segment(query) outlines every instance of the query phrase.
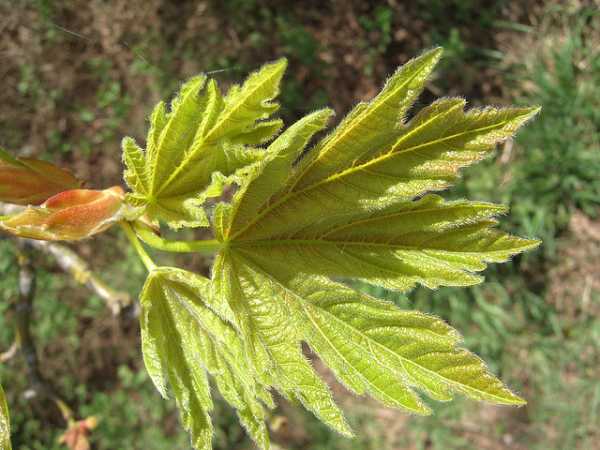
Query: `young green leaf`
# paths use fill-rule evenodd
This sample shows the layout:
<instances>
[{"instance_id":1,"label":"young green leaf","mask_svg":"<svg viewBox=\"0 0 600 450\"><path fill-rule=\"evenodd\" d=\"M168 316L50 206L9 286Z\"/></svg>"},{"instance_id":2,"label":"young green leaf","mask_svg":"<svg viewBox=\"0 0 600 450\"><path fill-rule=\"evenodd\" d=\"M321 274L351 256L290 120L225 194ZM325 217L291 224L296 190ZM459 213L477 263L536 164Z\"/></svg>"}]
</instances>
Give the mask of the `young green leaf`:
<instances>
[{"instance_id":1,"label":"young green leaf","mask_svg":"<svg viewBox=\"0 0 600 450\"><path fill-rule=\"evenodd\" d=\"M173 228L205 226L209 224L201 206L206 197L201 196L210 184L212 174L216 171L228 176L260 159L262 153L249 147L268 141L283 126L280 120L265 120L277 110L279 106L272 101L278 94L280 81L286 66L285 59L265 66L254 73L240 86L233 86L224 98L220 92L214 80L207 80L205 76L198 76L185 83L167 111L163 102L159 103L150 118L151 124L145 153L130 137L123 140L123 159L126 169L124 179L133 192L127 196L132 205L145 207L139 211L145 212L151 220L161 219Z\"/></svg>"},{"instance_id":2,"label":"young green leaf","mask_svg":"<svg viewBox=\"0 0 600 450\"><path fill-rule=\"evenodd\" d=\"M300 163L278 194L265 205L253 220L244 223L236 222L229 234L229 239L244 240L263 239L277 234L291 236L302 232L309 225L314 233L344 223L355 214L382 210L392 205L410 200L426 192L445 188L456 179L460 168L479 160L492 150L495 144L513 135L517 128L538 112L536 108L475 109L465 113L463 101L446 99L435 103L421 112L405 126L404 133L388 147L381 148L372 154L369 147L361 149L368 155L339 166L337 172L309 183L303 181L312 177L312 172L321 166L319 155L315 156L312 163ZM346 153L349 147L341 146L327 152ZM261 178L260 169L255 171L253 178ZM298 216L297 211L304 212Z\"/></svg>"},{"instance_id":3,"label":"young green leaf","mask_svg":"<svg viewBox=\"0 0 600 450\"><path fill-rule=\"evenodd\" d=\"M216 296L229 303L232 323L238 323L245 340L254 344L247 350L254 360L267 365L275 380L295 381L276 371L279 355L273 348L284 347L290 356L302 341L307 342L348 388L359 394L368 393L385 404L421 414L430 413L414 389L438 400L450 400L454 392L498 404L520 404L524 402L490 374L481 359L459 347L459 334L438 319L416 312L403 311L330 281L326 277L357 278L393 289L408 290L418 283L433 288L443 285L461 286L479 283L487 262L501 262L539 242L511 236L494 228L497 216L507 212L503 206L463 200L450 202L428 192L444 189L457 179L461 168L481 159L538 111L534 108L475 109L465 112L463 99L444 99L436 102L405 122L404 117L439 57L440 50L432 50L398 70L374 101L359 104L339 126L306 154L305 148L312 135L323 128L330 114L328 110L315 112L293 125L268 147L265 158L251 169L230 204L219 204L214 214L215 232L223 247L215 262L212 285ZM345 433L340 415L326 421L333 427ZM301 389L318 383L302 379ZM325 421L323 411L312 410Z\"/></svg>"},{"instance_id":4,"label":"young green leaf","mask_svg":"<svg viewBox=\"0 0 600 450\"><path fill-rule=\"evenodd\" d=\"M216 298L238 304L249 324L241 335L246 344L246 353L250 355L259 379L277 389L285 397L299 401L325 423L337 431L345 435L352 434L341 412L334 402L327 386L318 376L301 352L302 327L287 300L274 292L270 284L256 278L252 268L232 254L224 252L216 266L227 266L229 270L215 273L213 279L213 291Z\"/></svg>"},{"instance_id":5,"label":"young green leaf","mask_svg":"<svg viewBox=\"0 0 600 450\"><path fill-rule=\"evenodd\" d=\"M282 134L267 148L265 160L259 163L250 174L254 182L243 184L236 198L244 197L245 201L235 202L233 206L232 218L237 223L252 220L257 214L260 209L287 179L297 156L305 147L313 135L326 127L328 119L333 115L333 110L325 109L313 113L303 118L293 125ZM258 171L263 175L259 178L254 176Z\"/></svg>"},{"instance_id":6,"label":"young green leaf","mask_svg":"<svg viewBox=\"0 0 600 450\"><path fill-rule=\"evenodd\" d=\"M5 395L1 385L0 386L0 448L4 450L11 450L10 433L10 424L8 408L6 401Z\"/></svg>"},{"instance_id":7,"label":"young green leaf","mask_svg":"<svg viewBox=\"0 0 600 450\"><path fill-rule=\"evenodd\" d=\"M215 219L216 233L232 250L250 257L274 273L283 270L336 277L355 277L393 289L408 290L418 283L434 288L441 285L462 286L479 283L482 279L473 273L483 270L488 262L502 262L515 254L537 245L537 241L513 237L492 228L495 223L494 217L503 212L505 208L489 204L466 202L445 202L439 197L429 194L419 200L412 199L429 191L440 189L456 178L459 168L479 159L498 142L512 135L516 128L535 113L536 109L486 109L463 112L463 100L442 100L425 109L406 125L397 121L409 107L413 92L418 92L440 51L434 50L411 62L388 82L380 95L343 121L336 131L316 145L315 156L308 155L293 168L291 163L303 153L307 138L296 145L284 145L287 134L304 130L307 135L322 128L327 112L318 112L299 121L269 147L265 160L251 168L250 174L229 205L218 207ZM386 147L371 146L363 137L376 129L375 142L388 142ZM373 121L384 129L368 127ZM409 98L395 96L398 91Z\"/></svg>"},{"instance_id":8,"label":"young green leaf","mask_svg":"<svg viewBox=\"0 0 600 450\"><path fill-rule=\"evenodd\" d=\"M233 327L222 319L215 311L215 305L210 296L209 280L189 272L173 268L158 268L149 275L141 295L141 307L142 348L146 367L157 389L165 398L170 387L180 410L185 427L191 432L193 445L199 449L211 449L212 427L209 414L213 407L207 375L214 377L217 386L224 399L236 409L240 420L260 448L268 448L269 440L265 423L265 407L274 407L269 392L255 378L245 356L243 343Z\"/></svg>"},{"instance_id":9,"label":"young green leaf","mask_svg":"<svg viewBox=\"0 0 600 450\"><path fill-rule=\"evenodd\" d=\"M485 269L487 262L501 262L522 251L537 245L537 241L510 236L493 228L495 223L494 217L506 211L502 206L479 202L458 201L446 202L437 195L429 194L419 200L411 202L400 202L376 212L358 211L336 224L323 228L317 223L293 234L282 233L253 240L235 240L228 242L231 248L251 257L272 272L284 271L358 278L393 289L405 291L419 283L432 288L440 286L465 286L480 283L481 277L473 273Z\"/></svg>"},{"instance_id":10,"label":"young green leaf","mask_svg":"<svg viewBox=\"0 0 600 450\"><path fill-rule=\"evenodd\" d=\"M403 407L420 414L429 413L409 387L418 388L437 400L451 400L451 392L460 392L472 398L499 404L524 404L523 400L512 393L487 371L483 361L467 351L456 346L460 343L460 335L440 319L415 311L403 311L390 303L374 299L321 277L296 277L283 281L275 280L269 275L271 285L276 287L278 294L294 300L305 328L305 339L324 361L346 385L360 394L368 392L383 403L390 406Z\"/></svg>"},{"instance_id":11,"label":"young green leaf","mask_svg":"<svg viewBox=\"0 0 600 450\"><path fill-rule=\"evenodd\" d=\"M389 303L368 297L332 280L342 277L358 279L404 292L419 283L428 287L472 285L483 280L478 274L491 262L500 262L537 245L538 241L511 236L495 228L497 217L507 211L503 206L465 200L447 201L431 192L447 188L459 175L460 169L483 158L537 112L537 108L487 108L466 110L463 99L442 99L423 109L407 122L405 118L442 53L435 48L401 67L372 101L358 104L338 126L307 152L308 142L325 127L333 112L325 108L298 121L271 143L257 163L246 165L231 203L218 203L212 220L214 232L221 247L213 265L210 283L193 275L162 269L152 272L143 294L144 351L148 369L162 393L168 381L189 398L195 371L212 373L220 389L237 393L227 398L261 448L267 448L266 430L260 426L263 415L251 407L271 388L302 404L333 429L348 436L352 433L326 385L316 374L301 349L305 342L349 389L358 394L368 394L388 406L420 414L431 413L418 393L446 402L456 393L496 404L518 405L524 403L487 370L483 361L460 346L460 334L439 319L422 313L401 310ZM254 88L234 88L225 98L206 109L202 135L218 139L222 153L246 143L260 143L276 126L263 121L248 129L248 107L237 108ZM132 146L128 157L132 182L140 192L153 190L152 171L139 163L141 151ZM155 131L167 126L164 109L158 108ZM204 415L211 408L203 390L199 395ZM185 418L190 416L189 401L177 400ZM186 201L197 201L184 189L175 192ZM150 136L148 155L159 154L160 144L150 144ZM252 75L246 85L260 85L261 76ZM232 379L244 380L242 388L233 388ZM223 349L229 349L237 355L231 362ZM221 328L203 325L211 317ZM170 186L171 175L157 185ZM268 107L260 112L265 119L271 111ZM272 65L264 73L278 73ZM232 337L224 343L220 335Z\"/></svg>"},{"instance_id":12,"label":"young green leaf","mask_svg":"<svg viewBox=\"0 0 600 450\"><path fill-rule=\"evenodd\" d=\"M215 272L212 285L216 297L228 297L220 300L234 302L243 305L245 316L250 323L241 339L261 348L262 354L257 355L247 351L255 365L258 377L268 376L268 382L286 396L297 399L325 423L343 434L351 434L343 416L332 401L327 389L306 362L300 351L301 341L307 342L348 388L358 394L368 393L387 406L405 409L416 414L429 414L430 410L414 391L415 387L437 400L448 401L454 393L462 393L472 398L498 404L524 404L523 400L514 394L489 372L479 358L458 346L460 335L441 320L421 313L401 310L389 303L374 299L319 276L298 275L283 269L276 275L234 251L226 251L219 255L221 266L227 266L230 270ZM222 289L224 285L237 285L236 289ZM237 297L230 297L233 291Z\"/></svg>"},{"instance_id":13,"label":"young green leaf","mask_svg":"<svg viewBox=\"0 0 600 450\"><path fill-rule=\"evenodd\" d=\"M333 133L321 141L315 150L311 152L303 163L302 169L297 172L297 178L291 185L298 183L306 184L320 180L339 171L341 167L346 167L372 153L388 148L404 131L402 122L406 113L423 89L426 81L442 54L441 48L436 48L400 67L389 79L380 93L370 103L359 103ZM338 150L344 148L343 152Z\"/></svg>"}]
</instances>

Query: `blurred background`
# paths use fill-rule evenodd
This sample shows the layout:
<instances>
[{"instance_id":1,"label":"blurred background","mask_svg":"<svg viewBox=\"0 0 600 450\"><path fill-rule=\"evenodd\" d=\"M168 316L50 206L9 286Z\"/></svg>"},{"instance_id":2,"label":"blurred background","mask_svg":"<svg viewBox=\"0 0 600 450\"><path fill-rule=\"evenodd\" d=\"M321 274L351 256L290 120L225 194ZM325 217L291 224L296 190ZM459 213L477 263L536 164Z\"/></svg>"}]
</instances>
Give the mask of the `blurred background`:
<instances>
[{"instance_id":1,"label":"blurred background","mask_svg":"<svg viewBox=\"0 0 600 450\"><path fill-rule=\"evenodd\" d=\"M407 307L438 314L464 334L467 347L481 356L503 380L530 402L523 408L494 407L459 398L449 404L430 403L436 413L430 417L412 417L349 394L316 361L356 430L357 438L351 441L335 435L299 407L282 402L271 419L274 440L281 449L349 450L354 449L600 449L600 19L598 1L523 0L303 1L230 0L210 1L125 0L105 1L0 0L0 145L22 155L34 155L66 166L97 189L121 183L120 140L126 134L144 142L148 113L157 101L170 97L185 78L211 70L222 85L237 81L266 62L285 55L290 62L281 97L286 124L327 103L338 112L338 120L355 102L372 97L395 68L428 47L443 45L446 54L417 107L439 96L462 95L473 105L542 104L542 113L490 159L466 171L463 180L445 196L505 202L512 209L501 225L513 233L544 240L539 249L487 270L485 283L469 289L414 290L406 296L357 284L359 288ZM34 257L38 288L30 321L41 373L79 418L94 416L100 421L90 436L92 449L189 449L188 438L180 426L174 404L161 400L144 371L139 345L139 330L133 305L116 314L99 295L62 272L56 259L39 250ZM14 448L19 449L66 449L58 440L66 428L61 416L37 406L24 358L10 349L15 337L18 268L14 243L3 238L0 242L0 375L12 413ZM146 273L116 229L98 238L72 246L111 287L136 298ZM215 449L252 449L231 410L217 400ZM177 264L205 273L210 262L197 256L178 259Z\"/></svg>"}]
</instances>

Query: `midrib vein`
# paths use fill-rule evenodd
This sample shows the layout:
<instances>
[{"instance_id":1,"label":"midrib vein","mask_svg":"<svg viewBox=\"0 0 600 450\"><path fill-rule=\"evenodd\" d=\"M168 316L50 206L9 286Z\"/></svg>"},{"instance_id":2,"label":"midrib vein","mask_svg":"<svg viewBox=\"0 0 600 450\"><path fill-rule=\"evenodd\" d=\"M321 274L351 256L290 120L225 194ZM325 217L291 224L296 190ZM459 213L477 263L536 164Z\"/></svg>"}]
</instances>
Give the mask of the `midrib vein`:
<instances>
[{"instance_id":1,"label":"midrib vein","mask_svg":"<svg viewBox=\"0 0 600 450\"><path fill-rule=\"evenodd\" d=\"M465 131L428 142L410 147L397 152L390 151L360 165L351 167L341 172L337 173L298 191L289 192L260 213L251 221L238 231L231 236L232 241L259 222L262 218L285 202L295 197L342 178L391 158L425 147L435 145L465 135L472 133L477 133L490 130L503 125L508 121L502 121L502 122L472 130ZM421 125L405 135L396 143L395 148L410 136L429 124L432 121L440 117L436 116ZM449 112L456 108L452 108L445 112Z\"/></svg>"}]
</instances>

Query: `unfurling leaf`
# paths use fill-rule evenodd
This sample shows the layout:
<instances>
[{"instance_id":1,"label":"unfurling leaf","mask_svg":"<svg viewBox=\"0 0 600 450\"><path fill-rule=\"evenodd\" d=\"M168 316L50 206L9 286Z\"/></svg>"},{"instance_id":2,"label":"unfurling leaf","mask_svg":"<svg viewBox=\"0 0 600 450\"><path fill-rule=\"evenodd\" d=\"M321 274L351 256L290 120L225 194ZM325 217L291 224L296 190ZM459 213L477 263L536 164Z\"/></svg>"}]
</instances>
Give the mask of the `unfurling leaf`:
<instances>
[{"instance_id":1,"label":"unfurling leaf","mask_svg":"<svg viewBox=\"0 0 600 450\"><path fill-rule=\"evenodd\" d=\"M6 401L5 395L1 385L0 386L0 448L3 450L11 450L10 431L10 424L8 407Z\"/></svg>"},{"instance_id":2,"label":"unfurling leaf","mask_svg":"<svg viewBox=\"0 0 600 450\"><path fill-rule=\"evenodd\" d=\"M507 211L503 206L465 200L447 201L432 192L444 190L460 176L460 169L482 159L537 112L537 108L487 108L466 110L463 99L442 99L416 113L410 121L405 119L442 52L437 48L399 68L374 100L358 104L336 128L307 151L310 140L325 128L332 113L328 108L305 116L272 141L258 161L246 166L231 202L217 204L212 219L213 231L221 245L213 266L210 281L176 269L152 270L142 296L144 359L155 384L164 395L169 384L198 448L208 448L211 429L208 413L211 407L206 374L214 375L220 390L237 392L229 399L261 449L268 443L261 408L253 409L273 390L300 403L333 429L347 436L352 433L326 385L317 375L301 348L307 344L352 392L369 395L386 405L418 414L431 413L422 396L446 402L457 393L496 404L519 405L525 402L488 371L483 361L462 347L460 335L442 320L363 295L339 283L340 279L356 279L404 292L419 284L430 287L476 285L488 263L500 262L537 245L537 241L511 236L495 228L497 217ZM228 124L219 118L213 136L225 136L228 127L239 135L218 144L224 149L241 142L260 142L261 128L240 135L241 117ZM142 163L130 171L132 189L151 189L152 179ZM233 380L243 380L243 388L224 388ZM224 101L239 96L245 89L235 90ZM129 166L143 159L139 150ZM174 177L165 174L161 186ZM134 173L148 174L143 180ZM174 208L163 215L170 218ZM147 159L156 150L147 150Z\"/></svg>"},{"instance_id":3,"label":"unfurling leaf","mask_svg":"<svg viewBox=\"0 0 600 450\"><path fill-rule=\"evenodd\" d=\"M29 207L17 214L3 218L0 222L0 229L20 237L42 240L77 240L86 238L103 231L123 218L125 211L123 200L124 194L122 188L116 186L105 190L87 190L81 189L62 192L50 198L38 207Z\"/></svg>"},{"instance_id":4,"label":"unfurling leaf","mask_svg":"<svg viewBox=\"0 0 600 450\"><path fill-rule=\"evenodd\" d=\"M193 78L183 85L168 111L164 103L159 103L152 112L145 151L130 138L123 139L123 159L126 166L125 180L133 192L128 195L128 202L136 206L142 206L152 220L160 219L173 228L207 226L208 221L202 206L205 198L202 194L209 187L214 171L229 176L260 159L263 153L249 147L268 141L278 132L282 125L280 120L265 120L277 110L279 106L272 101L278 94L280 81L286 66L286 60L279 60L254 73L240 86L233 86L224 98L220 92L214 80L209 80L203 75Z\"/></svg>"},{"instance_id":5,"label":"unfurling leaf","mask_svg":"<svg viewBox=\"0 0 600 450\"><path fill-rule=\"evenodd\" d=\"M211 449L212 425L208 414L213 408L207 376L213 376L223 398L237 410L238 416L248 432L261 448L268 448L269 441L265 422L265 407L274 407L269 391L254 378L244 354L244 345L234 328L217 313L220 308L211 301L209 280L189 272L173 268L158 268L149 275L141 295L141 308L142 348L146 367L155 385L162 395L166 397L168 385L180 409L184 426L191 432L193 445L199 449Z\"/></svg>"},{"instance_id":6,"label":"unfurling leaf","mask_svg":"<svg viewBox=\"0 0 600 450\"><path fill-rule=\"evenodd\" d=\"M81 183L69 172L45 161L28 158L15 158L0 147L0 201L7 203L22 205L39 205L52 196L63 191L80 187Z\"/></svg>"}]
</instances>

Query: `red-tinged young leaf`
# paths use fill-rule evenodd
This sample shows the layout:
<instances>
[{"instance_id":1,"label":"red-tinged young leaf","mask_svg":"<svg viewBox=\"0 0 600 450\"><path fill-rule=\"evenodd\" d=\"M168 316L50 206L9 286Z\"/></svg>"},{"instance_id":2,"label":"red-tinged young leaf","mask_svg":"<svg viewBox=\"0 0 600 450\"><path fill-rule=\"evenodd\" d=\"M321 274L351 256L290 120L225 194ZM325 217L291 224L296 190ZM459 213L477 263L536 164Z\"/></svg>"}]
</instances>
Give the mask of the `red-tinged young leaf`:
<instances>
[{"instance_id":1,"label":"red-tinged young leaf","mask_svg":"<svg viewBox=\"0 0 600 450\"><path fill-rule=\"evenodd\" d=\"M104 190L73 190L62 192L50 198L39 207L29 207L20 213L0 221L0 228L12 234L22 237L41 240L76 240L83 239L103 231L123 218L124 210L123 202L124 194L122 187L117 186Z\"/></svg>"},{"instance_id":2,"label":"red-tinged young leaf","mask_svg":"<svg viewBox=\"0 0 600 450\"><path fill-rule=\"evenodd\" d=\"M0 148L0 201L20 205L39 205L52 196L64 191L81 187L81 182L69 172L45 161L27 158L16 158Z\"/></svg>"}]
</instances>

